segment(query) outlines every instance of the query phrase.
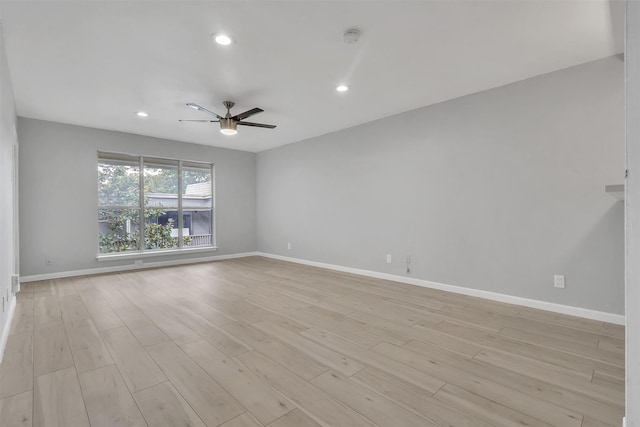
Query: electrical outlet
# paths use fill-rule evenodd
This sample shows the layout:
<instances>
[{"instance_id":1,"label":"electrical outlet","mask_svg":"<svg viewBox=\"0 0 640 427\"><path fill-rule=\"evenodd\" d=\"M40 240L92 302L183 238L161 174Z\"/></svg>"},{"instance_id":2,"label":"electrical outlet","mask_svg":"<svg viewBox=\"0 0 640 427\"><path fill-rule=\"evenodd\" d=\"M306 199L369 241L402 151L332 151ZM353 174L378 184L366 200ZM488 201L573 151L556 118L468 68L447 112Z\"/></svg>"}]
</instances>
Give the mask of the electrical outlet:
<instances>
[{"instance_id":1,"label":"electrical outlet","mask_svg":"<svg viewBox=\"0 0 640 427\"><path fill-rule=\"evenodd\" d=\"M387 254L386 257L386 262L388 263L392 263L392 256L391 254Z\"/></svg>"},{"instance_id":2,"label":"electrical outlet","mask_svg":"<svg viewBox=\"0 0 640 427\"><path fill-rule=\"evenodd\" d=\"M291 250L291 243L289 243L291 242L287 243L287 249L290 250Z\"/></svg>"},{"instance_id":3,"label":"electrical outlet","mask_svg":"<svg viewBox=\"0 0 640 427\"><path fill-rule=\"evenodd\" d=\"M556 288L560 288L564 289L565 287L565 276L563 275L554 275L554 287Z\"/></svg>"}]
</instances>

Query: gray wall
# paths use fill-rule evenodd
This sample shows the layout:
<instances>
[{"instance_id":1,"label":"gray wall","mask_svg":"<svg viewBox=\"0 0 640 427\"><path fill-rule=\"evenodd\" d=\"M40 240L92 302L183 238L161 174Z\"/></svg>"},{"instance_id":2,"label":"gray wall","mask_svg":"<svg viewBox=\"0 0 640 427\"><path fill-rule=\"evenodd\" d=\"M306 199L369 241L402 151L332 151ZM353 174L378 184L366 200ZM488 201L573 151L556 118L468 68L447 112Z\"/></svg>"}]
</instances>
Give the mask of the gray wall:
<instances>
[{"instance_id":1,"label":"gray wall","mask_svg":"<svg viewBox=\"0 0 640 427\"><path fill-rule=\"evenodd\" d=\"M218 252L144 258L144 262L151 262L256 251L256 197L255 154L246 152L218 148L51 122L18 118L18 132L21 143L20 170L20 228L21 274L25 276L133 264L134 260L96 261L97 247L97 150L199 161L214 162L216 175L217 241ZM51 259L52 265L44 265L47 259Z\"/></svg>"},{"instance_id":2,"label":"gray wall","mask_svg":"<svg viewBox=\"0 0 640 427\"><path fill-rule=\"evenodd\" d=\"M624 177L624 92L623 63L619 57L612 57L387 118L345 130L259 153L257 158L258 198L258 246L260 251L321 262L400 275L405 275L405 256L412 256L411 277L619 314L624 311L623 258L623 204L604 193L604 185L621 183ZM553 274L566 274L566 290L553 288ZM385 264L386 253L393 254L393 264Z\"/></svg>"},{"instance_id":3,"label":"gray wall","mask_svg":"<svg viewBox=\"0 0 640 427\"><path fill-rule=\"evenodd\" d=\"M4 336L4 329L8 319L9 306L14 297L10 291L11 274L17 273L18 255L14 249L17 225L14 214L16 212L17 196L14 192L14 170L17 165L14 164L14 149L18 144L16 132L16 114L13 93L5 51L1 25L0 26L0 207L0 293L4 308L0 305L0 337ZM0 359L3 357L0 350Z\"/></svg>"}]
</instances>

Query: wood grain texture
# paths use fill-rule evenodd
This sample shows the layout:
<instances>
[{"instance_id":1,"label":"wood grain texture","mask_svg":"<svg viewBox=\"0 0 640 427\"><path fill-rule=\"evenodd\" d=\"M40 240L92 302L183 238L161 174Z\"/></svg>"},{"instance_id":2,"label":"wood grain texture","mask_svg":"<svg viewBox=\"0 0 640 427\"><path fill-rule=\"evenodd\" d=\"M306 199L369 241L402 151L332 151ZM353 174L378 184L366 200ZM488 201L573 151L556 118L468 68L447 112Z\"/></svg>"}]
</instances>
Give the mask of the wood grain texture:
<instances>
[{"instance_id":1,"label":"wood grain texture","mask_svg":"<svg viewBox=\"0 0 640 427\"><path fill-rule=\"evenodd\" d=\"M77 320L67 323L66 327L72 353L77 371L80 373L114 363L96 328L91 319L85 318L86 319Z\"/></svg>"},{"instance_id":2,"label":"wood grain texture","mask_svg":"<svg viewBox=\"0 0 640 427\"><path fill-rule=\"evenodd\" d=\"M37 325L36 324L34 336L34 375L38 376L43 374L70 367L74 365L73 359L66 332L63 322L57 320Z\"/></svg>"},{"instance_id":3,"label":"wood grain texture","mask_svg":"<svg viewBox=\"0 0 640 427\"><path fill-rule=\"evenodd\" d=\"M247 411L239 416L232 419L224 423L219 427L262 427L260 423L253 418Z\"/></svg>"},{"instance_id":4,"label":"wood grain texture","mask_svg":"<svg viewBox=\"0 0 640 427\"><path fill-rule=\"evenodd\" d=\"M36 324L48 324L52 322L62 321L62 314L58 302L58 298L55 296L47 293L39 296L36 296L34 309L34 316Z\"/></svg>"},{"instance_id":5,"label":"wood grain texture","mask_svg":"<svg viewBox=\"0 0 640 427\"><path fill-rule=\"evenodd\" d=\"M33 389L33 333L29 332L23 332L9 335L3 359L0 365L0 398L2 398Z\"/></svg>"},{"instance_id":6,"label":"wood grain texture","mask_svg":"<svg viewBox=\"0 0 640 427\"><path fill-rule=\"evenodd\" d=\"M86 372L79 376L85 403L92 427L146 427L147 425L115 365L111 365Z\"/></svg>"},{"instance_id":7,"label":"wood grain texture","mask_svg":"<svg viewBox=\"0 0 640 427\"><path fill-rule=\"evenodd\" d=\"M263 354L277 361L299 376L305 379L311 379L328 370L326 366L322 364L316 359L285 345L277 340L277 339L263 333L259 330L247 325L237 322L232 322L221 327L238 338Z\"/></svg>"},{"instance_id":8,"label":"wood grain texture","mask_svg":"<svg viewBox=\"0 0 640 427\"><path fill-rule=\"evenodd\" d=\"M269 424L268 427L321 427L321 425L319 424L299 409L295 409L277 420Z\"/></svg>"},{"instance_id":9,"label":"wood grain texture","mask_svg":"<svg viewBox=\"0 0 640 427\"><path fill-rule=\"evenodd\" d=\"M336 351L327 348L299 334L294 333L271 322L263 322L256 324L257 328L267 333L288 344L292 347L314 358L323 364L345 375L350 376L364 368L364 365Z\"/></svg>"},{"instance_id":10,"label":"wood grain texture","mask_svg":"<svg viewBox=\"0 0 640 427\"><path fill-rule=\"evenodd\" d=\"M65 427L69 426L90 427L85 406L77 403L82 402L82 394L75 369L71 367L37 377L35 381L34 404L34 427Z\"/></svg>"},{"instance_id":11,"label":"wood grain texture","mask_svg":"<svg viewBox=\"0 0 640 427\"><path fill-rule=\"evenodd\" d=\"M0 371L0 417L2 427L44 425L92 426L271 427L365 426L370 427L426 426L492 427L517 425L578 427L617 426L624 415L624 327L403 284L256 257L25 284L17 298L16 315Z\"/></svg>"},{"instance_id":12,"label":"wood grain texture","mask_svg":"<svg viewBox=\"0 0 640 427\"><path fill-rule=\"evenodd\" d=\"M328 426L372 427L376 425L360 415L337 402L319 388L289 372L283 367L256 352L252 351L243 354L237 357L249 369L271 386L291 399L296 404L304 408Z\"/></svg>"},{"instance_id":13,"label":"wood grain texture","mask_svg":"<svg viewBox=\"0 0 640 427\"><path fill-rule=\"evenodd\" d=\"M59 307L60 308L63 320L67 323L79 320L86 319L90 317L81 299L78 295L68 295L64 296L58 297Z\"/></svg>"},{"instance_id":14,"label":"wood grain texture","mask_svg":"<svg viewBox=\"0 0 640 427\"><path fill-rule=\"evenodd\" d=\"M376 368L393 372L394 375L428 391L434 393L442 387L445 383L444 381L431 375L428 373L399 362L382 354L361 347L343 338L318 328L312 328L301 333L301 334L314 340L319 343L348 356L362 363L366 366L376 367Z\"/></svg>"},{"instance_id":15,"label":"wood grain texture","mask_svg":"<svg viewBox=\"0 0 640 427\"><path fill-rule=\"evenodd\" d=\"M178 426L191 427L206 427L202 421L189 405L169 382L165 382L135 393L133 396L146 420L150 427L174 427Z\"/></svg>"},{"instance_id":16,"label":"wood grain texture","mask_svg":"<svg viewBox=\"0 0 640 427\"><path fill-rule=\"evenodd\" d=\"M463 409L477 417L496 427L500 426L503 427L519 425L532 426L538 427L551 425L538 420L492 401L481 396L450 384L446 384L435 396L437 399Z\"/></svg>"},{"instance_id":17,"label":"wood grain texture","mask_svg":"<svg viewBox=\"0 0 640 427\"><path fill-rule=\"evenodd\" d=\"M455 362L448 364L449 360L454 361L459 357L464 361L464 358L456 355L452 352L444 353L445 358L430 357L434 350L424 351L420 353L408 351L388 343L382 343L373 349L378 352L413 367L433 374L441 378L448 383L461 387L468 391L478 394L502 405L527 414L538 414L539 419L553 425L580 427L582 418L580 414L559 407L547 402L542 402L526 394L492 381L458 369L454 366Z\"/></svg>"},{"instance_id":18,"label":"wood grain texture","mask_svg":"<svg viewBox=\"0 0 640 427\"><path fill-rule=\"evenodd\" d=\"M267 424L279 418L295 407L283 396L265 384L256 376L218 350L205 340L201 340L186 344L182 347L186 353L214 379L242 404L251 414L263 424Z\"/></svg>"},{"instance_id":19,"label":"wood grain texture","mask_svg":"<svg viewBox=\"0 0 640 427\"><path fill-rule=\"evenodd\" d=\"M154 363L147 353L133 335L127 328L123 327L108 330L103 332L103 337L129 389L133 393L159 383L166 381L166 378Z\"/></svg>"},{"instance_id":20,"label":"wood grain texture","mask_svg":"<svg viewBox=\"0 0 640 427\"><path fill-rule=\"evenodd\" d=\"M456 408L432 397L432 393L398 378L387 372L374 368L369 367L352 377L353 380L374 391L380 393L390 400L424 417L427 421L440 426L483 427L491 427L491 425Z\"/></svg>"},{"instance_id":21,"label":"wood grain texture","mask_svg":"<svg viewBox=\"0 0 640 427\"><path fill-rule=\"evenodd\" d=\"M400 425L408 427L426 427L435 425L421 417L399 406L373 391L335 372L327 372L312 380L312 383L333 397L374 422L378 425Z\"/></svg>"},{"instance_id":22,"label":"wood grain texture","mask_svg":"<svg viewBox=\"0 0 640 427\"><path fill-rule=\"evenodd\" d=\"M238 402L203 370L173 342L168 342L146 347L153 360L157 363L174 386L200 417L208 425L218 425L239 415L246 411Z\"/></svg>"},{"instance_id":23,"label":"wood grain texture","mask_svg":"<svg viewBox=\"0 0 640 427\"><path fill-rule=\"evenodd\" d=\"M116 313L142 346L147 346L170 340L168 336L161 331L143 312L134 307L128 307L126 308L120 308L115 310Z\"/></svg>"},{"instance_id":24,"label":"wood grain texture","mask_svg":"<svg viewBox=\"0 0 640 427\"><path fill-rule=\"evenodd\" d=\"M9 334L12 334L30 332L32 333L34 328L34 305L33 300L18 299L19 303L16 306Z\"/></svg>"},{"instance_id":25,"label":"wood grain texture","mask_svg":"<svg viewBox=\"0 0 640 427\"><path fill-rule=\"evenodd\" d=\"M0 426L7 427L33 427L33 422L32 418L33 410L33 393L30 391L14 395L0 400Z\"/></svg>"}]
</instances>

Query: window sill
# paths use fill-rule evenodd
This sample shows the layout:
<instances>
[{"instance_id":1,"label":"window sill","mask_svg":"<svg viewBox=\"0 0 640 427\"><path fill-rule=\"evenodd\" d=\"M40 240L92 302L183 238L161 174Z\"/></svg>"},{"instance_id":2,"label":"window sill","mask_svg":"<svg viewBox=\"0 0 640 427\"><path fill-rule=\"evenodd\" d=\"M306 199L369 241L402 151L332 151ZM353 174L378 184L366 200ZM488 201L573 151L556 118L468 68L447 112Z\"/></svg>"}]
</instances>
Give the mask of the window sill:
<instances>
[{"instance_id":1,"label":"window sill","mask_svg":"<svg viewBox=\"0 0 640 427\"><path fill-rule=\"evenodd\" d=\"M113 261L121 259L131 259L164 256L195 253L210 252L215 252L219 248L212 246L207 247L189 248L180 249L150 250L142 252L137 251L135 252L100 254L96 256L96 261Z\"/></svg>"}]
</instances>

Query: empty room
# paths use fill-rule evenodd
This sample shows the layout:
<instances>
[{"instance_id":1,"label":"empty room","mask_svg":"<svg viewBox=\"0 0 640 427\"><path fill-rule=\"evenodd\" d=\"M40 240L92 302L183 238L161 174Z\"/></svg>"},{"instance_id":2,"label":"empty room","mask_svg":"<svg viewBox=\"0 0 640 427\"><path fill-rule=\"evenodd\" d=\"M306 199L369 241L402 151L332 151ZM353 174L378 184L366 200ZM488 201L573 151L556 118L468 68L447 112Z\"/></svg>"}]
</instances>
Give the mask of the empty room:
<instances>
[{"instance_id":1,"label":"empty room","mask_svg":"<svg viewBox=\"0 0 640 427\"><path fill-rule=\"evenodd\" d=\"M495 426L640 427L640 167L640 39L639 0L393 1L0 1L0 427L326 427Z\"/></svg>"}]
</instances>

